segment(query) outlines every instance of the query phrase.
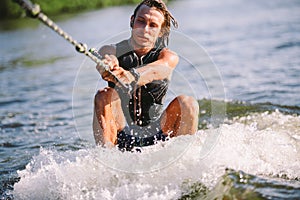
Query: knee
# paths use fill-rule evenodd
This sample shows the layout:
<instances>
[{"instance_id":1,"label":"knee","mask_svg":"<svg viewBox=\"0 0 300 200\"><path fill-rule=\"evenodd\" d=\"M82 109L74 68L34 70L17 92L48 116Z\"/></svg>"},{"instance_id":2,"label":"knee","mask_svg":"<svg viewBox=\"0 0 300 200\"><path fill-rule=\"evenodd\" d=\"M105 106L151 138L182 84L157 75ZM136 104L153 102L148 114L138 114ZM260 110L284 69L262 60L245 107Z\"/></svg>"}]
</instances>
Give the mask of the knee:
<instances>
[{"instance_id":1,"label":"knee","mask_svg":"<svg viewBox=\"0 0 300 200\"><path fill-rule=\"evenodd\" d=\"M177 97L182 112L184 112L191 116L191 117L198 116L199 112L199 105L197 101L194 97L185 95L181 95Z\"/></svg>"},{"instance_id":2,"label":"knee","mask_svg":"<svg viewBox=\"0 0 300 200\"><path fill-rule=\"evenodd\" d=\"M112 97L116 94L115 93L114 89L110 88L105 88L101 90L98 90L96 94L95 95L94 102L96 106L99 105L106 104L112 101Z\"/></svg>"}]
</instances>

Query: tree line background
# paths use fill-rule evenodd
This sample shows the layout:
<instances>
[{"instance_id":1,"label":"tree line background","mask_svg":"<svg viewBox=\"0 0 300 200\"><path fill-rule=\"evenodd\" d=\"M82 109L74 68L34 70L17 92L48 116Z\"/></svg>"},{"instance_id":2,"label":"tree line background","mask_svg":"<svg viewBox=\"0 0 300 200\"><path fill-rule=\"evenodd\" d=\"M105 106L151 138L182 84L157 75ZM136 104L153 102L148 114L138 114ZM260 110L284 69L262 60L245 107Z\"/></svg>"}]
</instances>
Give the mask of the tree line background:
<instances>
[{"instance_id":1,"label":"tree line background","mask_svg":"<svg viewBox=\"0 0 300 200\"><path fill-rule=\"evenodd\" d=\"M142 1L140 0L32 0L33 3L38 3L41 7L43 12L48 15L56 15L62 13L74 13L80 11L89 10L111 6L123 5L128 4L136 4ZM0 19L18 18L19 17L25 16L25 11L17 4L12 0L1 0L0 13Z\"/></svg>"}]
</instances>

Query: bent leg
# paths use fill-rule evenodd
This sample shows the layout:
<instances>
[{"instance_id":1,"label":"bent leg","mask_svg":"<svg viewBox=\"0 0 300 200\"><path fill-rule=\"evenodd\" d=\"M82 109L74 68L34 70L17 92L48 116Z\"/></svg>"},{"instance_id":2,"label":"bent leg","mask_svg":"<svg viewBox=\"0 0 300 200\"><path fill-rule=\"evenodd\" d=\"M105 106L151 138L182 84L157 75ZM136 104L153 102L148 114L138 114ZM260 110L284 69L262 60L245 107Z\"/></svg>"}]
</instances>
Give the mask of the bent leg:
<instances>
[{"instance_id":1,"label":"bent leg","mask_svg":"<svg viewBox=\"0 0 300 200\"><path fill-rule=\"evenodd\" d=\"M164 112L162 116L161 125L162 131L165 133L171 134L170 136L172 137L181 135L192 134L196 133L198 129L198 122L199 106L197 101L192 97L184 95L182 95L177 97L169 104L167 108Z\"/></svg>"},{"instance_id":2,"label":"bent leg","mask_svg":"<svg viewBox=\"0 0 300 200\"><path fill-rule=\"evenodd\" d=\"M121 101L118 94L114 89L110 88L105 88L105 89L98 91L95 97L94 101L95 105L93 123L94 136L96 144L115 145L117 141L117 133L124 128L126 123L124 115L122 110Z\"/></svg>"}]
</instances>

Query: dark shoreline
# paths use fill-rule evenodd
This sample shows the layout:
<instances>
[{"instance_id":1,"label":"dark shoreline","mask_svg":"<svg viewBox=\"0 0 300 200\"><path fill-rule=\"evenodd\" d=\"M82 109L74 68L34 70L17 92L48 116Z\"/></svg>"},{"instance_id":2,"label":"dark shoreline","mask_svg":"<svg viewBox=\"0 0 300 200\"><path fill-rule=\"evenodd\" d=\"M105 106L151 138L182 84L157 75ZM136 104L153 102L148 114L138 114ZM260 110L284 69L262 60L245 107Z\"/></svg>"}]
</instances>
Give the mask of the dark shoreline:
<instances>
[{"instance_id":1,"label":"dark shoreline","mask_svg":"<svg viewBox=\"0 0 300 200\"><path fill-rule=\"evenodd\" d=\"M50 16L69 13L73 13L102 8L112 6L124 5L137 4L142 0L88 0L90 1L82 0L76 0L78 1L70 0L53 0L49 1L45 0L34 0L31 2L39 4L41 8L44 13ZM25 15L25 11L20 8L20 6L16 4L13 0L2 0L0 10L0 20L7 19L12 19L19 18Z\"/></svg>"}]
</instances>

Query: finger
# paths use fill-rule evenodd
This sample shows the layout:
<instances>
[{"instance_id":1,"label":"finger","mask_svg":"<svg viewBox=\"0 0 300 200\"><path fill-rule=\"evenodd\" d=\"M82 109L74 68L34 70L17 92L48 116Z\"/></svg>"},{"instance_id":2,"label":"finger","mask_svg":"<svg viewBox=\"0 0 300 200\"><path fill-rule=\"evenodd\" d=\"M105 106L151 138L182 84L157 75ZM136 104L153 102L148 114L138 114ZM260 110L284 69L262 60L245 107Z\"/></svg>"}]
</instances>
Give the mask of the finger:
<instances>
[{"instance_id":1,"label":"finger","mask_svg":"<svg viewBox=\"0 0 300 200\"><path fill-rule=\"evenodd\" d=\"M104 71L105 72L104 68L101 66L101 65L97 65L96 68L98 72L102 75Z\"/></svg>"},{"instance_id":2,"label":"finger","mask_svg":"<svg viewBox=\"0 0 300 200\"><path fill-rule=\"evenodd\" d=\"M106 60L112 60L110 56L107 54L105 54L104 57Z\"/></svg>"},{"instance_id":3,"label":"finger","mask_svg":"<svg viewBox=\"0 0 300 200\"><path fill-rule=\"evenodd\" d=\"M109 70L113 70L114 69L114 65L111 60L104 59L103 62L105 65L109 66Z\"/></svg>"},{"instance_id":4,"label":"finger","mask_svg":"<svg viewBox=\"0 0 300 200\"><path fill-rule=\"evenodd\" d=\"M102 76L103 80L111 82L115 82L115 80L113 76L109 73L106 73Z\"/></svg>"}]
</instances>

